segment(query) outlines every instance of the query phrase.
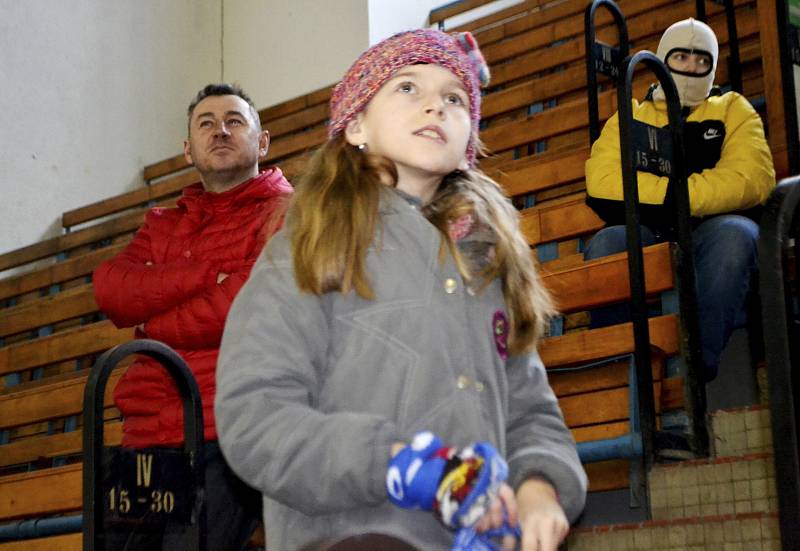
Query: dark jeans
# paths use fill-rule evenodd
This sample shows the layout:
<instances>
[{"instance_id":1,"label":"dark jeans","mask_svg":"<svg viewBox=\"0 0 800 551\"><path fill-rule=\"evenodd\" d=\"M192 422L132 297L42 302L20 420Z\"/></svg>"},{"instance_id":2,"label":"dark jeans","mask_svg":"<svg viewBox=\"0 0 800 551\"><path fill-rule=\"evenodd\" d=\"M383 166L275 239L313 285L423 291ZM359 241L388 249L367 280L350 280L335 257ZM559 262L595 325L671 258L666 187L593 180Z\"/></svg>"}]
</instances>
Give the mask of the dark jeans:
<instances>
[{"instance_id":1,"label":"dark jeans","mask_svg":"<svg viewBox=\"0 0 800 551\"><path fill-rule=\"evenodd\" d=\"M239 551L244 549L262 516L262 507L261 494L240 480L231 470L225 461L217 442L205 442L205 448L206 470L205 468L206 489L207 551ZM183 527L167 525L164 529L140 529L128 530L121 528L107 532L106 551L181 551L185 549Z\"/></svg>"},{"instance_id":2,"label":"dark jeans","mask_svg":"<svg viewBox=\"0 0 800 551\"><path fill-rule=\"evenodd\" d=\"M692 234L702 355L706 380L716 377L721 354L732 332L747 323L746 300L757 270L757 255L758 225L750 219L739 215L727 214L715 216L701 223ZM626 250L626 232L624 226L611 226L600 231L589 243L584 254L586 260L596 259ZM595 309L591 313L591 327L596 328L630 321L630 311L627 303ZM644 246L655 244L656 239L651 230L642 225L642 242Z\"/></svg>"}]
</instances>

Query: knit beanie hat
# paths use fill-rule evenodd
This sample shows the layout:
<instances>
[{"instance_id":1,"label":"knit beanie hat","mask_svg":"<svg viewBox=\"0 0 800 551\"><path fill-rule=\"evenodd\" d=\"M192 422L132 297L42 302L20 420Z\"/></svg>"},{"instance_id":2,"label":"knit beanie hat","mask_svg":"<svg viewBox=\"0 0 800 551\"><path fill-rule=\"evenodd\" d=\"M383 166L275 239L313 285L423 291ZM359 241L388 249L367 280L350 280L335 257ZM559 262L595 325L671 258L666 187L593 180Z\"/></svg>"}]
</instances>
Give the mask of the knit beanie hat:
<instances>
[{"instance_id":1,"label":"knit beanie hat","mask_svg":"<svg viewBox=\"0 0 800 551\"><path fill-rule=\"evenodd\" d=\"M481 96L480 87L489 84L489 70L473 36L468 32L451 35L438 30L420 29L396 34L372 46L361 55L348 70L341 81L334 89L330 102L330 121L328 129L329 139L343 133L349 122L363 110L378 91L400 68L416 64L435 64L447 68L461 80L468 94L472 133L466 152L470 166L474 166L476 154L475 138L479 129Z\"/></svg>"},{"instance_id":2,"label":"knit beanie hat","mask_svg":"<svg viewBox=\"0 0 800 551\"><path fill-rule=\"evenodd\" d=\"M676 50L688 53L702 53L710 56L713 64L706 74L697 74L670 69L677 88L682 106L696 106L703 102L708 96L713 85L717 65L719 48L717 39L712 29L706 23L690 18L671 25L664 33L657 49L657 56L666 63L669 56ZM654 98L658 100L664 100L665 96L660 86L654 91Z\"/></svg>"}]
</instances>

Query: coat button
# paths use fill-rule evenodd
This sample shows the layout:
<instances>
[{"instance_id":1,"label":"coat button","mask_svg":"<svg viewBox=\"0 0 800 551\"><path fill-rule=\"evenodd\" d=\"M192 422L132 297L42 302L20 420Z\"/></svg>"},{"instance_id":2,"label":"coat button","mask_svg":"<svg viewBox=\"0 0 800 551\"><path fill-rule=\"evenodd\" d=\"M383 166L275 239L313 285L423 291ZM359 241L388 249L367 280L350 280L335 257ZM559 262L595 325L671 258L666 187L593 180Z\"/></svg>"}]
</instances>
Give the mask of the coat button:
<instances>
[{"instance_id":1,"label":"coat button","mask_svg":"<svg viewBox=\"0 0 800 551\"><path fill-rule=\"evenodd\" d=\"M474 384L476 391L480 393L481 392L485 389L483 388L485 388L483 383L479 381L476 381Z\"/></svg>"},{"instance_id":2,"label":"coat button","mask_svg":"<svg viewBox=\"0 0 800 551\"><path fill-rule=\"evenodd\" d=\"M462 375L457 378L456 384L458 389L463 390L464 390L469 387L470 383L470 379L467 377Z\"/></svg>"},{"instance_id":3,"label":"coat button","mask_svg":"<svg viewBox=\"0 0 800 551\"><path fill-rule=\"evenodd\" d=\"M191 257L191 251L189 250L185 250L187 251L184 251L183 255L187 258Z\"/></svg>"},{"instance_id":4,"label":"coat button","mask_svg":"<svg viewBox=\"0 0 800 551\"><path fill-rule=\"evenodd\" d=\"M446 293L451 294L452 294L456 291L457 287L457 283L455 279L451 278L447 278L444 283L444 288Z\"/></svg>"}]
</instances>

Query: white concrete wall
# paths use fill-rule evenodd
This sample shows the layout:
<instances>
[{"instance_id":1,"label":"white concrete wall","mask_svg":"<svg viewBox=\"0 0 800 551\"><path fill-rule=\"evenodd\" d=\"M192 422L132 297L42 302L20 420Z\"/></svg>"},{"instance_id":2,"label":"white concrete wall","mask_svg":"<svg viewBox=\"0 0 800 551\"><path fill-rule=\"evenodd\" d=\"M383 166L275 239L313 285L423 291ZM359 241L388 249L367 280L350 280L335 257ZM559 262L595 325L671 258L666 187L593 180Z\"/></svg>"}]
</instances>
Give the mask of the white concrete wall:
<instances>
[{"instance_id":1,"label":"white concrete wall","mask_svg":"<svg viewBox=\"0 0 800 551\"><path fill-rule=\"evenodd\" d=\"M269 106L301 95L337 82L349 66L369 44L368 19L368 0L223 0L224 14L224 79L241 83L259 107Z\"/></svg>"},{"instance_id":2,"label":"white concrete wall","mask_svg":"<svg viewBox=\"0 0 800 551\"><path fill-rule=\"evenodd\" d=\"M63 212L128 191L142 185L141 172L144 166L179 153L185 133L185 108L196 91L210 81L239 82L261 109L334 83L366 47L396 32L425 25L429 10L445 1L441 0L0 0L0 209L0 254L61 233L60 216ZM497 9L521 0L502 0L489 9Z\"/></svg>"},{"instance_id":3,"label":"white concrete wall","mask_svg":"<svg viewBox=\"0 0 800 551\"><path fill-rule=\"evenodd\" d=\"M369 38L370 44L374 44L398 32L427 26L427 18L431 10L449 3L448 0L369 0ZM464 23L521 2L523 0L499 0L490 4L479 7L449 19L446 23L446 29L453 28Z\"/></svg>"},{"instance_id":4,"label":"white concrete wall","mask_svg":"<svg viewBox=\"0 0 800 551\"><path fill-rule=\"evenodd\" d=\"M224 80L241 84L253 98L259 108L276 104L337 82L360 53L369 46L397 32L426 26L429 11L447 0L223 0L223 36ZM502 0L451 20L449 24L456 25L465 20L518 3L523 0Z\"/></svg>"},{"instance_id":5,"label":"white concrete wall","mask_svg":"<svg viewBox=\"0 0 800 551\"><path fill-rule=\"evenodd\" d=\"M0 254L60 233L61 213L142 186L142 166L180 152L185 132L185 108L192 97L206 82L219 80L221 73L221 0L0 0L0 183Z\"/></svg>"}]
</instances>

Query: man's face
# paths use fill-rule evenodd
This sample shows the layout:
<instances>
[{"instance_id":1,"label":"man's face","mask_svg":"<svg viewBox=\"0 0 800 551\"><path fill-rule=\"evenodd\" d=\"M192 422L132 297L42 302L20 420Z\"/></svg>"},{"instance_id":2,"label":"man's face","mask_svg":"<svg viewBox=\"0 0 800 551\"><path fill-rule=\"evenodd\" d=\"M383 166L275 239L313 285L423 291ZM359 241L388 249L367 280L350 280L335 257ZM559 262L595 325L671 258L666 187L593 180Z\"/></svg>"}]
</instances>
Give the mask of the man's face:
<instances>
[{"instance_id":1,"label":"man's face","mask_svg":"<svg viewBox=\"0 0 800 551\"><path fill-rule=\"evenodd\" d=\"M260 131L247 102L235 95L207 96L196 105L189 124L189 137L184 144L184 153L188 162L194 165L202 176L213 176L217 179L227 177L236 178L244 174L251 175L257 174L259 157L265 157L269 141L267 133Z\"/></svg>"},{"instance_id":2,"label":"man's face","mask_svg":"<svg viewBox=\"0 0 800 551\"><path fill-rule=\"evenodd\" d=\"M681 48L676 48L671 51L667 57L666 62L670 69L681 74L691 74L699 76L704 76L709 74L713 67L713 60L710 53L702 51L697 51Z\"/></svg>"}]
</instances>

